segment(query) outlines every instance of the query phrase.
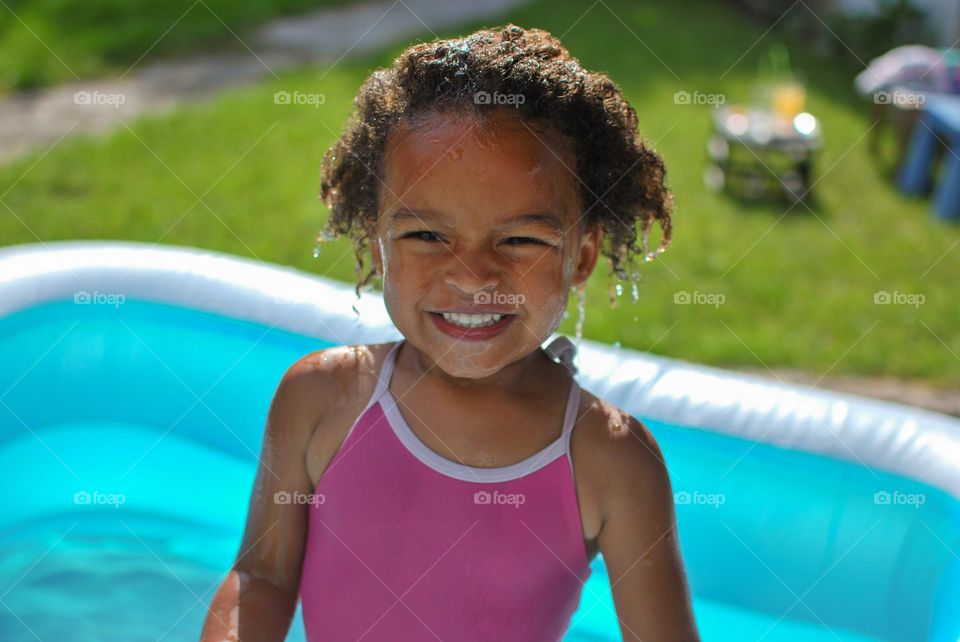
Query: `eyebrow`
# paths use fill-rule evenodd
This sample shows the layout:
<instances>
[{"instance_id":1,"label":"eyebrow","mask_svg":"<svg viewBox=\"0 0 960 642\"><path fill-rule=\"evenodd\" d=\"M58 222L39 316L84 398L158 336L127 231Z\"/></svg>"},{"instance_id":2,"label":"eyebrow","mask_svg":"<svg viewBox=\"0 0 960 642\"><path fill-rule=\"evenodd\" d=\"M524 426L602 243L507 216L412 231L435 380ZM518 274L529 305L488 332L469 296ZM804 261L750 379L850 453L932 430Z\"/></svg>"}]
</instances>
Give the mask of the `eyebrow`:
<instances>
[{"instance_id":1,"label":"eyebrow","mask_svg":"<svg viewBox=\"0 0 960 642\"><path fill-rule=\"evenodd\" d=\"M501 227L510 228L526 225L538 225L549 228L559 234L563 234L563 225L559 218L552 214L546 213L530 213L499 220ZM428 211L414 211L406 207L401 207L392 213L390 219L394 223L406 220L427 221L441 222L444 218Z\"/></svg>"}]
</instances>

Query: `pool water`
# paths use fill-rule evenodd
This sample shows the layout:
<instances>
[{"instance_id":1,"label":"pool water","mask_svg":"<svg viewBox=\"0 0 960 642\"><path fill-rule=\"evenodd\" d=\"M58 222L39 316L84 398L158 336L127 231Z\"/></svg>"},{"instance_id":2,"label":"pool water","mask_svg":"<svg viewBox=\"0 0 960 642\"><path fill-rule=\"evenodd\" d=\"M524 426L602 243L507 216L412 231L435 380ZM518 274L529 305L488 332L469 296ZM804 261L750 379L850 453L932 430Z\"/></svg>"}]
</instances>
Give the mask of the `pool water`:
<instances>
[{"instance_id":1,"label":"pool water","mask_svg":"<svg viewBox=\"0 0 960 642\"><path fill-rule=\"evenodd\" d=\"M0 640L115 641L197 640L210 600L238 551L268 406L281 375L299 356L332 343L240 320L152 302L128 300L121 305L77 304L71 300L46 303L0 319L0 466L4 490L0 498ZM671 471L682 548L703 641L946 640L957 620L936 610L953 599L958 582L940 583L944 568L958 568L955 551L960 550L960 511L957 500L923 484L856 465L642 418L658 439ZM619 635L603 559L598 556L567 640L618 640ZM299 608L288 640L303 640ZM877 492L899 493L888 506L874 499ZM902 501L922 496L924 503Z\"/></svg>"}]
</instances>

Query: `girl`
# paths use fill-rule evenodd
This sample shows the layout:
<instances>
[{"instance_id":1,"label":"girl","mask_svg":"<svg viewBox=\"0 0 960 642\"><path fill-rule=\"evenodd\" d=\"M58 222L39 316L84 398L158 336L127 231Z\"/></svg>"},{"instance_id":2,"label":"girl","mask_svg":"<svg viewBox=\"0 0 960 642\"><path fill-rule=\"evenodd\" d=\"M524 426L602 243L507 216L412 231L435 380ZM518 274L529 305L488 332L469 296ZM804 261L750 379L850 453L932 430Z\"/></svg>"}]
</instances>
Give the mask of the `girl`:
<instances>
[{"instance_id":1,"label":"girl","mask_svg":"<svg viewBox=\"0 0 960 642\"><path fill-rule=\"evenodd\" d=\"M608 567L621 632L627 640L699 641L677 540L672 490L661 451L642 422L580 388L573 377L572 343L563 336L540 348L562 321L571 287L582 293L601 251L621 278L636 253L638 219L644 259L656 256L669 244L672 201L662 160L637 134L637 115L606 75L585 71L550 33L510 25L461 38L411 46L387 69L374 71L355 98L355 115L323 161L321 195L330 212L327 231L354 239L360 272L369 246L373 265L356 292L375 274L381 279L387 311L404 338L399 342L325 349L305 356L287 370L271 404L241 552L211 603L202 640L281 641L301 598L308 640L556 641L569 627L593 558L601 551ZM656 219L664 232L656 253L646 253L647 233Z\"/></svg>"}]
</instances>

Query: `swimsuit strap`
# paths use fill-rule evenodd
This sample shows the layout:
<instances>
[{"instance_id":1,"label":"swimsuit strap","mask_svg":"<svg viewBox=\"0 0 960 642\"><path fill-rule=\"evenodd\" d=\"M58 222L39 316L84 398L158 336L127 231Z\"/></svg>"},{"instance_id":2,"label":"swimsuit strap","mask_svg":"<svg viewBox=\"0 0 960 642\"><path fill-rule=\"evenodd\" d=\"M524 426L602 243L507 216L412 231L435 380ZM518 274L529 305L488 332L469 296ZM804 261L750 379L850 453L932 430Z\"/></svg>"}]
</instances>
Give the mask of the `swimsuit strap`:
<instances>
[{"instance_id":1,"label":"swimsuit strap","mask_svg":"<svg viewBox=\"0 0 960 642\"><path fill-rule=\"evenodd\" d=\"M376 386L370 401L370 406L387 391L391 376L395 368L397 359L397 355L401 345L405 342L405 338L401 338L394 345L388 353L381 367Z\"/></svg>"},{"instance_id":2,"label":"swimsuit strap","mask_svg":"<svg viewBox=\"0 0 960 642\"><path fill-rule=\"evenodd\" d=\"M576 344L565 335L558 335L543 348L546 353L552 360L565 366L571 374L570 388L568 393L562 431L562 438L569 453L570 436L576 420L579 406L580 390L576 377L578 369L575 363L577 352Z\"/></svg>"},{"instance_id":3,"label":"swimsuit strap","mask_svg":"<svg viewBox=\"0 0 960 642\"><path fill-rule=\"evenodd\" d=\"M561 436L555 443L562 444L569 455L570 436L577 419L581 390L575 376L571 376L569 391L566 400ZM576 345L567 337L560 334L543 349L551 359L563 364L575 375L577 371L574 361L576 354ZM382 396L388 393L388 387L391 377L396 365L399 349L407 339L403 338L395 343L388 353L381 368L376 387L367 406L373 405ZM391 407L396 403L391 401ZM392 394L388 397L392 400ZM401 416L398 420L403 421Z\"/></svg>"},{"instance_id":4,"label":"swimsuit strap","mask_svg":"<svg viewBox=\"0 0 960 642\"><path fill-rule=\"evenodd\" d=\"M568 411L573 405L573 412L568 412L564 427L565 431L573 425L570 415L574 415L579 395L579 387L575 378L578 371L575 361L577 354L576 344L564 335L558 335L543 348L547 355L553 360L566 366L573 376L568 403ZM371 404L387 390L390 379L396 365L398 351L406 339L402 338L396 342L387 355L379 375L376 387L371 399Z\"/></svg>"}]
</instances>

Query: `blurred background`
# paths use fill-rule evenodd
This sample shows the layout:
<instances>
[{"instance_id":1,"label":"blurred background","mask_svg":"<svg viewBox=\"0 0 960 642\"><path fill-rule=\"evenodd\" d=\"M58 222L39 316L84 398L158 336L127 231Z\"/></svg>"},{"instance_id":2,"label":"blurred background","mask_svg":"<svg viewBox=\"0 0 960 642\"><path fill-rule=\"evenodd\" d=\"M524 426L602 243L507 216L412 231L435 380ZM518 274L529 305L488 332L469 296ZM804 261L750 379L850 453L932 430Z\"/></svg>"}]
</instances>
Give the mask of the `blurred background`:
<instances>
[{"instance_id":1,"label":"blurred background","mask_svg":"<svg viewBox=\"0 0 960 642\"><path fill-rule=\"evenodd\" d=\"M667 0L574 2L499 0L487 3L281 1L2 0L0 27L0 244L41 243L65 239L121 239L215 249L354 282L353 257L344 240L330 243L314 258L315 238L327 212L317 198L321 155L341 130L361 80L413 41L454 35L507 21L551 31L589 68L605 71L619 84L639 114L641 132L665 158L676 201L675 240L661 259L641 266L636 302L629 282L618 287L602 262L593 276L585 316L583 336L658 354L897 400L960 415L960 306L955 291L960 262L955 208L936 209L937 184L958 180L945 169L954 155L948 134L937 135L926 186L898 190L898 177L928 96L957 92L956 41L960 34L960 6L948 0L877 1L799 0L791 4L760 0L692 1L681 12ZM801 120L785 135L763 117L771 113ZM574 301L563 332L575 333Z\"/></svg>"}]
</instances>

